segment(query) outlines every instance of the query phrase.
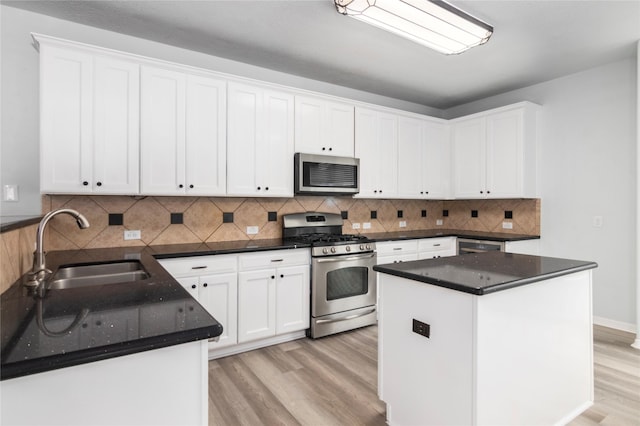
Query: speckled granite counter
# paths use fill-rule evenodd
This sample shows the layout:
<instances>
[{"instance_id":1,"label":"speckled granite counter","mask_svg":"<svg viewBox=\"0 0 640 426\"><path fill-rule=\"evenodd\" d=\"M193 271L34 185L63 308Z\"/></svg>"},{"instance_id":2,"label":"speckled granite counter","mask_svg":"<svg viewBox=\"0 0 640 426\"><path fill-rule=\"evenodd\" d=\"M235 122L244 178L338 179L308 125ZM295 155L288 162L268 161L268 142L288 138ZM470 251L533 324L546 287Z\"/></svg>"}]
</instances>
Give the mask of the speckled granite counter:
<instances>
[{"instance_id":1,"label":"speckled granite counter","mask_svg":"<svg viewBox=\"0 0 640 426\"><path fill-rule=\"evenodd\" d=\"M445 229L433 229L429 230L424 230L400 232L370 233L362 233L374 241L385 241L409 239L434 238L441 237L453 237L504 242L511 241L518 241L536 239L541 238L538 236L519 234L502 233L488 232L468 231Z\"/></svg>"},{"instance_id":2,"label":"speckled granite counter","mask_svg":"<svg viewBox=\"0 0 640 426\"><path fill-rule=\"evenodd\" d=\"M430 259L374 266L374 270L380 272L463 292L478 295L482 295L549 279L555 277L597 267L597 263L573 260L498 252L486 252L459 256Z\"/></svg>"}]
</instances>

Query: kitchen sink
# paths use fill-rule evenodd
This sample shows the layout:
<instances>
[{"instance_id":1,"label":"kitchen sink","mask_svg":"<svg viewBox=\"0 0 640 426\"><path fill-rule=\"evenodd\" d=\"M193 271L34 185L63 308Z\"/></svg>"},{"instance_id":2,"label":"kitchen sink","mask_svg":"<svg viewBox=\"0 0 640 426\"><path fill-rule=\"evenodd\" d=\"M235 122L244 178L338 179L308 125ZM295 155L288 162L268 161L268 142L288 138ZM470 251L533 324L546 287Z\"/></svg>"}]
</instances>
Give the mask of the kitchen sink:
<instances>
[{"instance_id":1,"label":"kitchen sink","mask_svg":"<svg viewBox=\"0 0 640 426\"><path fill-rule=\"evenodd\" d=\"M149 275L139 261L122 261L120 262L66 266L60 267L50 280L47 288L51 290L59 290L110 284L120 283L143 280L149 278Z\"/></svg>"}]
</instances>

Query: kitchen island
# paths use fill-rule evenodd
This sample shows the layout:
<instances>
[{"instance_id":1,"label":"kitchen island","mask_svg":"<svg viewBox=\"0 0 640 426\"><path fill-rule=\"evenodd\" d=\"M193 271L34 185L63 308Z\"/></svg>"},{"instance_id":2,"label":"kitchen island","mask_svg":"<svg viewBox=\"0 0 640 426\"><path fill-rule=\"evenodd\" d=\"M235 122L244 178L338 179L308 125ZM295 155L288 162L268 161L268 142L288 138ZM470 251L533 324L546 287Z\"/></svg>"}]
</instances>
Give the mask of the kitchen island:
<instances>
[{"instance_id":1,"label":"kitchen island","mask_svg":"<svg viewBox=\"0 0 640 426\"><path fill-rule=\"evenodd\" d=\"M387 419L390 425L514 425L565 424L593 403L592 319L591 306L591 269L597 267L596 263L499 252L490 252L375 266L379 274L379 355L378 396L387 404Z\"/></svg>"}]
</instances>

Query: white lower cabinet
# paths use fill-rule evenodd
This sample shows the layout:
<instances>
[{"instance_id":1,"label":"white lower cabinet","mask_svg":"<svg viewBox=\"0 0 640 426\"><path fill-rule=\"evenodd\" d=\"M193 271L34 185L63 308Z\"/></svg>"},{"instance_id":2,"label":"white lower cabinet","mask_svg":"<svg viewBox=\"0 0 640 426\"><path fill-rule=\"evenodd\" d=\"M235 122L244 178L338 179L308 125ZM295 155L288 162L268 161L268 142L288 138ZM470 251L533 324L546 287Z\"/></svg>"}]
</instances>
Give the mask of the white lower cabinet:
<instances>
[{"instance_id":1,"label":"white lower cabinet","mask_svg":"<svg viewBox=\"0 0 640 426\"><path fill-rule=\"evenodd\" d=\"M454 256L457 254L457 249L456 245L457 241L457 237L443 237L441 238L434 238L422 239L418 241L418 259L424 259L441 257Z\"/></svg>"},{"instance_id":2,"label":"white lower cabinet","mask_svg":"<svg viewBox=\"0 0 640 426\"><path fill-rule=\"evenodd\" d=\"M238 342L241 343L306 329L309 325L310 316L310 258L308 249L273 251L262 253L252 253L239 256L238 293Z\"/></svg>"},{"instance_id":3,"label":"white lower cabinet","mask_svg":"<svg viewBox=\"0 0 640 426\"><path fill-rule=\"evenodd\" d=\"M190 292L195 299L223 326L223 332L218 341L209 343L210 350L237 344L237 255L217 255L215 256L198 256L183 258L160 260L161 265L186 289ZM189 305L184 308L189 310Z\"/></svg>"},{"instance_id":4,"label":"white lower cabinet","mask_svg":"<svg viewBox=\"0 0 640 426\"><path fill-rule=\"evenodd\" d=\"M223 332L218 341L209 343L209 357L215 358L301 337L309 326L310 316L310 254L308 249L262 251L257 253L212 255L158 260L161 264L194 298L198 302L223 325ZM180 321L180 309L189 309L188 303L183 307L177 307L176 321Z\"/></svg>"}]
</instances>

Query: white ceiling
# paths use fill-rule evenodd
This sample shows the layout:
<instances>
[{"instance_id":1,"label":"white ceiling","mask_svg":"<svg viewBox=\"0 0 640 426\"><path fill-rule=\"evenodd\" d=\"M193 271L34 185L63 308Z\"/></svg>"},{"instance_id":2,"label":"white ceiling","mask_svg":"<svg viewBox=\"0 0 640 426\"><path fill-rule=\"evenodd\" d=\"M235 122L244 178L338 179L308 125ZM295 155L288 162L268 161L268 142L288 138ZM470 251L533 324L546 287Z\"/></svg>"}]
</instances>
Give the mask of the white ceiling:
<instances>
[{"instance_id":1,"label":"white ceiling","mask_svg":"<svg viewBox=\"0 0 640 426\"><path fill-rule=\"evenodd\" d=\"M593 1L529 0L476 1L450 0L454 5L494 26L494 34L488 43L456 56L446 56L337 13L332 0L190 1L67 1L1 0L4 4L60 18L314 79L442 109L558 77L635 55L636 44L640 37L640 0L597 0Z\"/></svg>"}]
</instances>

